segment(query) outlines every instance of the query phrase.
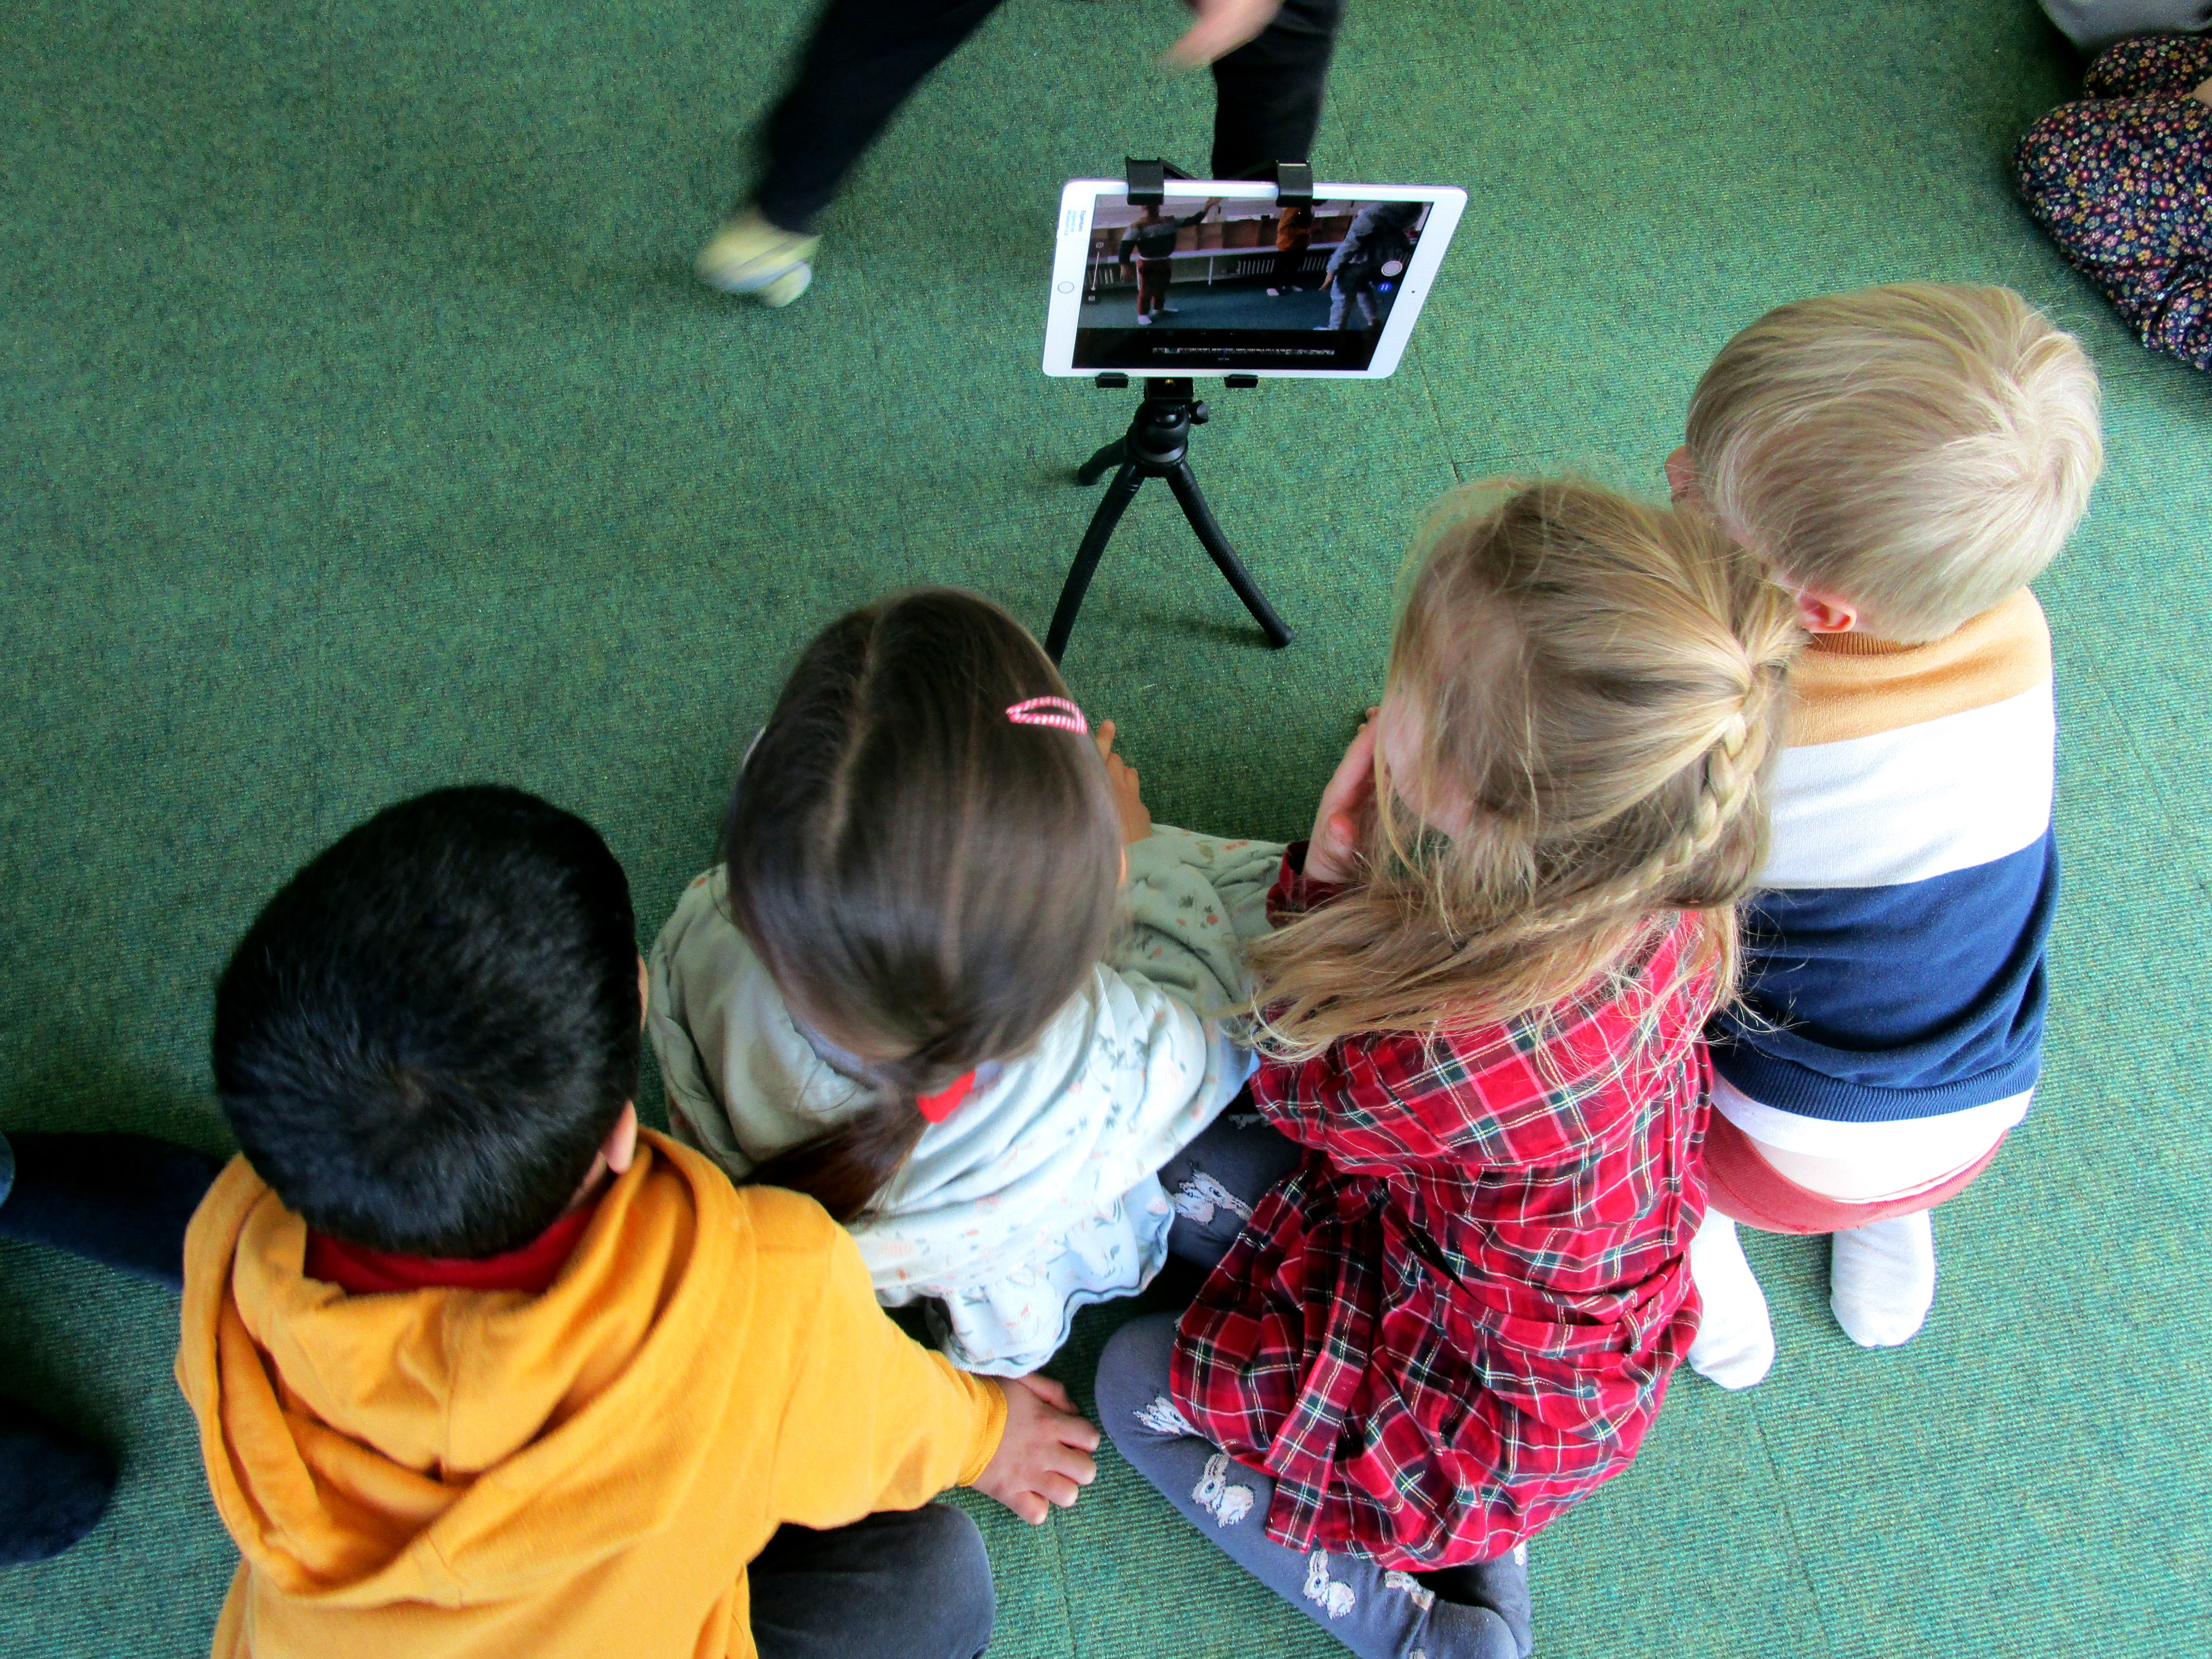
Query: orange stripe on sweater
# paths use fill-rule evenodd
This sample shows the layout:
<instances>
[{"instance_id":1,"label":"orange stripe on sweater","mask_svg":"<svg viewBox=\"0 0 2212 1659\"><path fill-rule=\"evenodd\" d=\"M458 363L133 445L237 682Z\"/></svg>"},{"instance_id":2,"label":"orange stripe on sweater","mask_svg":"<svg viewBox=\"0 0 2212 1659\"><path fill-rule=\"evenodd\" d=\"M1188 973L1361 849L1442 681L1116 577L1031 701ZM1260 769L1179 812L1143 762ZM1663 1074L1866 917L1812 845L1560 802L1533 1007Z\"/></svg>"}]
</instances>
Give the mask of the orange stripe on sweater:
<instances>
[{"instance_id":1,"label":"orange stripe on sweater","mask_svg":"<svg viewBox=\"0 0 2212 1659\"><path fill-rule=\"evenodd\" d=\"M1838 742L1892 731L2001 702L2027 691L2051 676L2051 652L2047 622L2033 592L2024 589L1942 639L1925 645L1898 646L1856 634L1817 635L1792 667L1789 743L1794 747Z\"/></svg>"}]
</instances>

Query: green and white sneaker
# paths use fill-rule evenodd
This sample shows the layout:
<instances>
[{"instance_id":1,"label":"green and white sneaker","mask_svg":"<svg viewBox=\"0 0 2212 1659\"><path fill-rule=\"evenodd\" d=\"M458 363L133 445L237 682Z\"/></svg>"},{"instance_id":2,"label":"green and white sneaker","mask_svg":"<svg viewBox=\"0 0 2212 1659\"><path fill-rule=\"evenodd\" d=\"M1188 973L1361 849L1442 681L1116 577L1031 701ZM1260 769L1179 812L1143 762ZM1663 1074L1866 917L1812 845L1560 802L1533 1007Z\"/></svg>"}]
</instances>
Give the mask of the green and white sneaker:
<instances>
[{"instance_id":1,"label":"green and white sneaker","mask_svg":"<svg viewBox=\"0 0 2212 1659\"><path fill-rule=\"evenodd\" d=\"M811 280L811 257L819 244L819 236L794 234L775 227L754 209L726 222L699 254L694 269L702 282L720 290L749 297L773 308L787 305L804 293Z\"/></svg>"}]
</instances>

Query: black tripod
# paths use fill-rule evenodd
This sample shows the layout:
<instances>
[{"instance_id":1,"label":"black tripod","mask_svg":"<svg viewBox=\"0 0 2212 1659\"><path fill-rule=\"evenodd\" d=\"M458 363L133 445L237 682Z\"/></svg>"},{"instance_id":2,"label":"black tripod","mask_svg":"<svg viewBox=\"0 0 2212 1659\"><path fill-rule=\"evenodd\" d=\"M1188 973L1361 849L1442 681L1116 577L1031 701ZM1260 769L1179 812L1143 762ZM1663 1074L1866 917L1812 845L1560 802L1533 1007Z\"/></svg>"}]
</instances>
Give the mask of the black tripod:
<instances>
[{"instance_id":1,"label":"black tripod","mask_svg":"<svg viewBox=\"0 0 2212 1659\"><path fill-rule=\"evenodd\" d=\"M1244 568L1204 500L1186 458L1191 428L1209 418L1206 405L1193 398L1194 382L1182 379L1148 379L1142 402L1125 435L1102 448L1076 473L1078 483L1092 485L1112 466L1119 470L1091 519L1056 606L1046 641L1047 653L1056 664L1060 659L1094 572L1118 523L1147 477L1165 477L1194 533L1274 648L1287 645L1293 636Z\"/></svg>"}]
</instances>

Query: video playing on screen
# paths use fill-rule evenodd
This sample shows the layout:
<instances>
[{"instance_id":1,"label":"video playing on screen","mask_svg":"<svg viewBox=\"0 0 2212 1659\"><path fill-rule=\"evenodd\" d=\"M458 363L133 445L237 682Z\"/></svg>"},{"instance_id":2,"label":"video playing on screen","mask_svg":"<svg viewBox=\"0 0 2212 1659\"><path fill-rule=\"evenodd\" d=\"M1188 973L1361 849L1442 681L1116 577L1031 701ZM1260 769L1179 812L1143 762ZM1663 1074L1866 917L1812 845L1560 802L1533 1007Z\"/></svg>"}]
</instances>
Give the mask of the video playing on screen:
<instances>
[{"instance_id":1,"label":"video playing on screen","mask_svg":"<svg viewBox=\"0 0 2212 1659\"><path fill-rule=\"evenodd\" d=\"M1430 211L1430 203L1322 199L1310 206L1279 207L1273 198L1171 198L1158 207L1134 208L1123 197L1101 193L1096 200L1072 366L1078 370L1289 368L1367 369Z\"/></svg>"}]
</instances>

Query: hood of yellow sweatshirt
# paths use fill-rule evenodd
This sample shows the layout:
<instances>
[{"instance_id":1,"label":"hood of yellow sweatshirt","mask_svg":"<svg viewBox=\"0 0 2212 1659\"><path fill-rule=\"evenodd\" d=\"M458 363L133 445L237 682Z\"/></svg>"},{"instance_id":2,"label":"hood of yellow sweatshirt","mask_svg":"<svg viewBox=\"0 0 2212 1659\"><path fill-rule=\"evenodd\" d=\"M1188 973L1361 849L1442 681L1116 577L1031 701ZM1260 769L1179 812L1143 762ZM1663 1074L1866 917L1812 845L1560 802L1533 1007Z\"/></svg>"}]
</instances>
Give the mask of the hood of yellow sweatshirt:
<instances>
[{"instance_id":1,"label":"hood of yellow sweatshirt","mask_svg":"<svg viewBox=\"0 0 2212 1659\"><path fill-rule=\"evenodd\" d=\"M199 1419L213 1497L243 1554L278 1589L337 1607L412 1601L457 1607L526 1595L624 1549L665 1524L697 1480L714 1437L699 1418L735 1385L739 1345L715 1337L744 1324L746 1276L732 1273L749 1220L721 1173L700 1155L648 1134L631 1169L611 1185L562 1275L544 1294L439 1289L356 1297L303 1274L306 1229L240 1158L223 1174L194 1218L188 1239L178 1380Z\"/></svg>"}]
</instances>

